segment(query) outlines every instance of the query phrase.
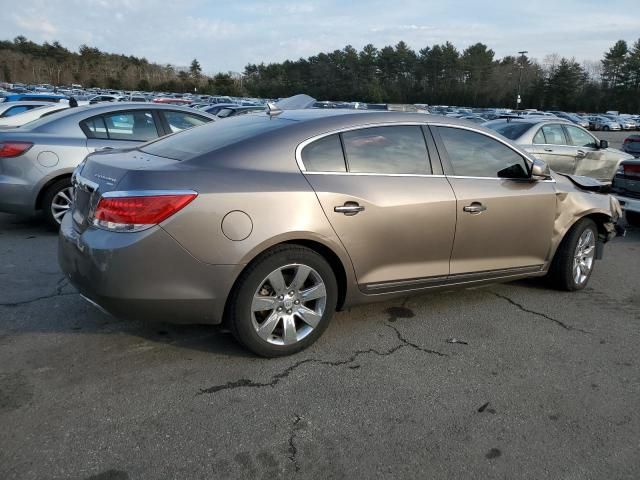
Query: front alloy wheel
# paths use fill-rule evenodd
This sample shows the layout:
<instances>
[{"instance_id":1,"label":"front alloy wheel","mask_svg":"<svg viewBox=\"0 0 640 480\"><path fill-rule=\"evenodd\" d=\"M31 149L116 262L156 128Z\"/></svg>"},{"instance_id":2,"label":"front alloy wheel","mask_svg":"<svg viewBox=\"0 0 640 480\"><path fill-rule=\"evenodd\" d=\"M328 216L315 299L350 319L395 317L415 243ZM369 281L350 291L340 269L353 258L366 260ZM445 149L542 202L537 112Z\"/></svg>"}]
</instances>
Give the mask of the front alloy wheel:
<instances>
[{"instance_id":1,"label":"front alloy wheel","mask_svg":"<svg viewBox=\"0 0 640 480\"><path fill-rule=\"evenodd\" d=\"M241 275L229 299L226 320L235 338L247 348L261 356L272 357L292 354L305 348L317 340L327 326L336 307L337 299L337 283L332 268L320 254L305 247L294 245L282 245L265 252L254 260Z\"/></svg>"},{"instance_id":2,"label":"front alloy wheel","mask_svg":"<svg viewBox=\"0 0 640 480\"><path fill-rule=\"evenodd\" d=\"M574 254L573 270L574 280L577 285L581 285L586 282L590 275L592 270L595 256L595 235L591 229L586 229L579 238Z\"/></svg>"},{"instance_id":3,"label":"front alloy wheel","mask_svg":"<svg viewBox=\"0 0 640 480\"><path fill-rule=\"evenodd\" d=\"M557 250L548 273L548 278L555 287L562 290L573 291L582 289L586 286L594 268L598 231L595 222L588 218L583 218L574 225L565 236Z\"/></svg>"}]
</instances>

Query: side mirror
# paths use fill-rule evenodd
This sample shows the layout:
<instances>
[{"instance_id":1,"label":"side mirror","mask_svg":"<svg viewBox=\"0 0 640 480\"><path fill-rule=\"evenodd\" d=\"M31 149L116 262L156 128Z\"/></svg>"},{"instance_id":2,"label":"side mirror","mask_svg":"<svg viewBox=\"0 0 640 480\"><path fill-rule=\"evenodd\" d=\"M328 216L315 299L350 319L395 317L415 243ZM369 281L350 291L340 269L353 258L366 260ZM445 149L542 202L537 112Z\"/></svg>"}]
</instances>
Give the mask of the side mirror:
<instances>
[{"instance_id":1,"label":"side mirror","mask_svg":"<svg viewBox=\"0 0 640 480\"><path fill-rule=\"evenodd\" d=\"M531 178L535 180L545 180L551 178L550 170L546 162L538 159L535 159L532 165L531 170Z\"/></svg>"},{"instance_id":2,"label":"side mirror","mask_svg":"<svg viewBox=\"0 0 640 480\"><path fill-rule=\"evenodd\" d=\"M609 146L609 144L607 140L600 140L599 144L599 148L602 149L607 149Z\"/></svg>"}]
</instances>

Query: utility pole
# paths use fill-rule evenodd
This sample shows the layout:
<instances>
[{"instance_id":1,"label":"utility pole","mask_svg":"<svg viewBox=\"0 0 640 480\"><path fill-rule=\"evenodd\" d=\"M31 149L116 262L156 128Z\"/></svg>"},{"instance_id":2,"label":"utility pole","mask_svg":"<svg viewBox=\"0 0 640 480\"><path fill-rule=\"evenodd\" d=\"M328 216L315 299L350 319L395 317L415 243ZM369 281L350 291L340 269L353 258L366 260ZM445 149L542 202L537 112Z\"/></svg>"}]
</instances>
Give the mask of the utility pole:
<instances>
[{"instance_id":1,"label":"utility pole","mask_svg":"<svg viewBox=\"0 0 640 480\"><path fill-rule=\"evenodd\" d=\"M519 75L517 91L516 105L516 109L519 109L521 101L521 88L522 74L524 67L523 63L523 59L524 55L528 53L528 51L519 51Z\"/></svg>"}]
</instances>

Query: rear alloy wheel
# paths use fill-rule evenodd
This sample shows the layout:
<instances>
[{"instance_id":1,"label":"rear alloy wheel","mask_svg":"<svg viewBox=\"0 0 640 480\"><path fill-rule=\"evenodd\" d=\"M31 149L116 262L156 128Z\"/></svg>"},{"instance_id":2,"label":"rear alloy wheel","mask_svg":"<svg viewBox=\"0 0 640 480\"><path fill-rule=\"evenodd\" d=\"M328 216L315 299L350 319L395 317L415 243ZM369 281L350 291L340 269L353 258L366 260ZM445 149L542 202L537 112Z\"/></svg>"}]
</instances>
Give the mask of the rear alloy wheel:
<instances>
[{"instance_id":1,"label":"rear alloy wheel","mask_svg":"<svg viewBox=\"0 0 640 480\"><path fill-rule=\"evenodd\" d=\"M267 357L273 357L291 354L306 348L318 338L327 326L336 307L337 293L337 285L332 269L322 256L310 249L296 246L282 246L267 252L254 261L242 275L231 299L229 320L231 330L237 340L256 354Z\"/></svg>"},{"instance_id":2,"label":"rear alloy wheel","mask_svg":"<svg viewBox=\"0 0 640 480\"><path fill-rule=\"evenodd\" d=\"M70 179L66 178L57 181L48 188L45 193L42 200L42 205L47 223L54 229L59 229L63 216L71 209L73 202L73 188Z\"/></svg>"},{"instance_id":3,"label":"rear alloy wheel","mask_svg":"<svg viewBox=\"0 0 640 480\"><path fill-rule=\"evenodd\" d=\"M572 291L583 289L587 284L592 273L595 261L596 245L598 234L596 225L591 219L582 219L567 233L556 253L549 274L549 278L556 287L563 290Z\"/></svg>"}]
</instances>

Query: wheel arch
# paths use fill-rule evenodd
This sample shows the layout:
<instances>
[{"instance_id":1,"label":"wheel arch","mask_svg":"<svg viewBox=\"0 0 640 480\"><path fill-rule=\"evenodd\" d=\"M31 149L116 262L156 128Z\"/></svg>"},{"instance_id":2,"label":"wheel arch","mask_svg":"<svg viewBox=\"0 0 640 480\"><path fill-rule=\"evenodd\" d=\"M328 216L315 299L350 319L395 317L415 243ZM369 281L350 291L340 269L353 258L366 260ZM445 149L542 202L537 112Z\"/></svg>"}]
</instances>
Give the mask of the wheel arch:
<instances>
[{"instance_id":1,"label":"wheel arch","mask_svg":"<svg viewBox=\"0 0 640 480\"><path fill-rule=\"evenodd\" d=\"M51 178L46 180L44 184L39 188L34 205L36 210L42 210L42 204L43 198L47 190L56 182L60 180L68 178L69 179L71 178L73 171L69 171L71 172L66 172L55 176Z\"/></svg>"},{"instance_id":2,"label":"wheel arch","mask_svg":"<svg viewBox=\"0 0 640 480\"><path fill-rule=\"evenodd\" d=\"M569 233L578 223L584 219L589 219L595 222L599 235L606 235L607 231L604 225L612 221L612 216L600 211L591 211L593 212L588 212L581 216L575 218L574 221L567 225L561 235L560 239L557 243L553 252L549 259L551 263Z\"/></svg>"},{"instance_id":3,"label":"wheel arch","mask_svg":"<svg viewBox=\"0 0 640 480\"><path fill-rule=\"evenodd\" d=\"M244 272L258 257L275 248L288 245L306 247L322 256L329 264L335 276L338 287L338 298L336 310L340 312L346 301L348 280L347 271L343 261L337 253L333 249L319 241L306 238L294 238L270 244L256 253L252 254L252 260L247 263L238 273L230 289L226 299L222 318L224 323L228 317L230 305L233 295Z\"/></svg>"}]
</instances>

